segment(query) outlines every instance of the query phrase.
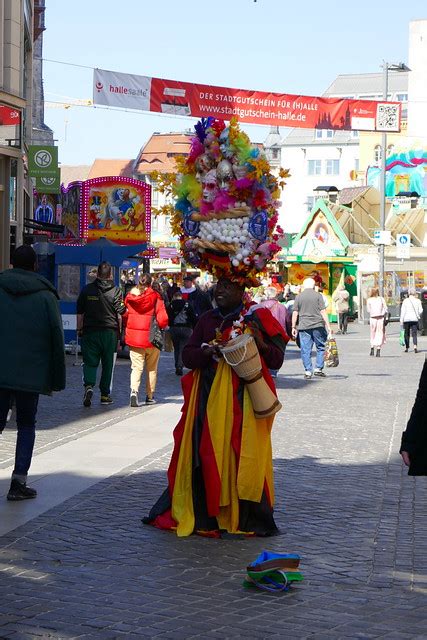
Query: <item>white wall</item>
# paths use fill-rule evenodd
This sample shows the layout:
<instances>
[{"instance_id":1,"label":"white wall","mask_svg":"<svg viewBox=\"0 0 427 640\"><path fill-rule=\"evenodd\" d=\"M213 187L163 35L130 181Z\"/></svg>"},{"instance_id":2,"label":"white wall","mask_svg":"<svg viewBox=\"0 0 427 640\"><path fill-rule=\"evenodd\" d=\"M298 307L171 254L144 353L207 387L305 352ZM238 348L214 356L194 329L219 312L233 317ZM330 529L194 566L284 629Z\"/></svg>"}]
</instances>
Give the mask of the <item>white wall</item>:
<instances>
[{"instance_id":1,"label":"white wall","mask_svg":"<svg viewBox=\"0 0 427 640\"><path fill-rule=\"evenodd\" d=\"M283 146L282 151L282 166L289 168L291 175L281 195L282 206L280 213L280 223L286 232L292 233L299 232L311 208L307 204L308 197L320 197L325 194L315 194L312 190L319 186L335 186L340 189L359 185L350 179L350 172L356 168L356 161L359 157L359 148L358 139L355 139L355 144L347 145L329 145L321 144L305 145L304 150L299 147L291 147ZM330 175L326 173L327 159L340 159L340 171L338 175ZM321 174L312 176L308 174L308 160L321 160ZM338 148L342 149L341 154Z\"/></svg>"},{"instance_id":2,"label":"white wall","mask_svg":"<svg viewBox=\"0 0 427 640\"><path fill-rule=\"evenodd\" d=\"M427 138L427 120L426 116L427 106L427 20L418 20L410 22L409 28L409 51L408 64L410 68L408 90L409 95L408 110L408 136L413 136L416 138Z\"/></svg>"}]
</instances>

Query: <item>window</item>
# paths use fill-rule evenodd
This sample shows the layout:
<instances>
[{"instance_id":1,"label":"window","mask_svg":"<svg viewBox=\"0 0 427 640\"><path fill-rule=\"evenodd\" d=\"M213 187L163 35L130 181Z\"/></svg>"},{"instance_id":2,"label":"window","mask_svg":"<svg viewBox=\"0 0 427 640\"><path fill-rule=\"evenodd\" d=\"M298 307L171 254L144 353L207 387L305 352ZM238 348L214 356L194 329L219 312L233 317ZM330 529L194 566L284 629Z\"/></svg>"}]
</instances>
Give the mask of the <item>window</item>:
<instances>
[{"instance_id":1,"label":"window","mask_svg":"<svg viewBox=\"0 0 427 640\"><path fill-rule=\"evenodd\" d=\"M272 148L272 159L275 160L279 159L280 149L276 148Z\"/></svg>"},{"instance_id":2,"label":"window","mask_svg":"<svg viewBox=\"0 0 427 640\"><path fill-rule=\"evenodd\" d=\"M357 130L352 130L351 135L354 138L358 138L359 136L359 131Z\"/></svg>"},{"instance_id":3,"label":"window","mask_svg":"<svg viewBox=\"0 0 427 640\"><path fill-rule=\"evenodd\" d=\"M152 186L151 198L151 202L153 206L157 207L159 203L159 193L157 189L153 187Z\"/></svg>"},{"instance_id":4,"label":"window","mask_svg":"<svg viewBox=\"0 0 427 640\"><path fill-rule=\"evenodd\" d=\"M12 159L10 163L10 169L9 192L9 216L11 221L17 221L17 177L18 165L16 159Z\"/></svg>"},{"instance_id":5,"label":"window","mask_svg":"<svg viewBox=\"0 0 427 640\"><path fill-rule=\"evenodd\" d=\"M306 203L308 212L311 212L315 202L315 197L313 196L307 196Z\"/></svg>"},{"instance_id":6,"label":"window","mask_svg":"<svg viewBox=\"0 0 427 640\"><path fill-rule=\"evenodd\" d=\"M332 138L334 135L334 130L324 129L316 129L315 137L318 139L327 138Z\"/></svg>"},{"instance_id":7,"label":"window","mask_svg":"<svg viewBox=\"0 0 427 640\"><path fill-rule=\"evenodd\" d=\"M323 138L323 130L321 129L316 129L315 136L318 140L319 139Z\"/></svg>"},{"instance_id":8,"label":"window","mask_svg":"<svg viewBox=\"0 0 427 640\"><path fill-rule=\"evenodd\" d=\"M308 163L308 175L320 175L321 173L321 160L309 160Z\"/></svg>"},{"instance_id":9,"label":"window","mask_svg":"<svg viewBox=\"0 0 427 640\"><path fill-rule=\"evenodd\" d=\"M408 100L408 93L399 93L397 94L396 95L396 100L400 102L407 102Z\"/></svg>"},{"instance_id":10,"label":"window","mask_svg":"<svg viewBox=\"0 0 427 640\"><path fill-rule=\"evenodd\" d=\"M374 149L374 161L377 165L381 162L382 156L382 152L381 145L376 145Z\"/></svg>"},{"instance_id":11,"label":"window","mask_svg":"<svg viewBox=\"0 0 427 640\"><path fill-rule=\"evenodd\" d=\"M326 174L329 175L337 175L339 174L340 166L340 160L338 159L335 159L331 160L327 160L326 163Z\"/></svg>"},{"instance_id":12,"label":"window","mask_svg":"<svg viewBox=\"0 0 427 640\"><path fill-rule=\"evenodd\" d=\"M328 138L332 138L334 134L334 131L332 130L326 130L326 137Z\"/></svg>"},{"instance_id":13,"label":"window","mask_svg":"<svg viewBox=\"0 0 427 640\"><path fill-rule=\"evenodd\" d=\"M387 156L389 156L393 154L394 152L395 146L392 144L391 144L387 146Z\"/></svg>"},{"instance_id":14,"label":"window","mask_svg":"<svg viewBox=\"0 0 427 640\"><path fill-rule=\"evenodd\" d=\"M357 157L354 161L355 165L355 171L359 171L360 163L359 157L358 159Z\"/></svg>"}]
</instances>

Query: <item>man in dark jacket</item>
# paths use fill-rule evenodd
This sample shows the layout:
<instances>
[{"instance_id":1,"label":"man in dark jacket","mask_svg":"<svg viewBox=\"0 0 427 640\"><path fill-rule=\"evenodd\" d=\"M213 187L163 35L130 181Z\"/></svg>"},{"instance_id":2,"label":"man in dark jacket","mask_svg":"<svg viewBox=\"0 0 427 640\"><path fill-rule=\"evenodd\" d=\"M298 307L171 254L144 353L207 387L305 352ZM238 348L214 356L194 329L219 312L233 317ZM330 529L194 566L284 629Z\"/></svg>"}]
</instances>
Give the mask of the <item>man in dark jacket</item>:
<instances>
[{"instance_id":1,"label":"man in dark jacket","mask_svg":"<svg viewBox=\"0 0 427 640\"><path fill-rule=\"evenodd\" d=\"M83 360L83 373L85 389L83 403L84 407L90 407L96 380L97 369L101 360L102 370L100 382L101 404L109 405L113 402L110 393L115 356L121 325L121 315L125 312L125 308L120 289L113 283L111 263L101 262L98 267L97 276L94 282L87 285L83 288L77 301L77 329L80 336Z\"/></svg>"},{"instance_id":2,"label":"man in dark jacket","mask_svg":"<svg viewBox=\"0 0 427 640\"><path fill-rule=\"evenodd\" d=\"M59 391L65 388L65 361L62 323L58 302L58 295L52 284L42 276L35 272L36 264L36 255L31 246L20 246L14 253L12 260L13 269L7 270L0 274L0 331L2 356L0 368L0 434L5 427L11 400L15 399L17 427L18 431L14 469L7 499L16 501L36 497L36 490L26 486L27 475L31 462L35 438L35 425L39 394L49 395L54 391Z\"/></svg>"},{"instance_id":3,"label":"man in dark jacket","mask_svg":"<svg viewBox=\"0 0 427 640\"><path fill-rule=\"evenodd\" d=\"M204 313L212 309L212 304L209 296L202 291L199 287L194 284L193 275L188 274L183 277L183 286L181 289L182 298L190 304L193 310L197 320Z\"/></svg>"}]
</instances>

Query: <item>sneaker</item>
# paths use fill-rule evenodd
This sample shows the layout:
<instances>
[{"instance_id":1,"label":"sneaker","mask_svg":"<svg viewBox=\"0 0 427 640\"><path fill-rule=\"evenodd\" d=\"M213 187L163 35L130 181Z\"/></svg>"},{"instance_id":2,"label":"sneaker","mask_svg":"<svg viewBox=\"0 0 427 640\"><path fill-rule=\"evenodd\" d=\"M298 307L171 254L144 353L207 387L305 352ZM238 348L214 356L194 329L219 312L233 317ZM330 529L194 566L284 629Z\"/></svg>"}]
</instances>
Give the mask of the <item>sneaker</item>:
<instances>
[{"instance_id":1,"label":"sneaker","mask_svg":"<svg viewBox=\"0 0 427 640\"><path fill-rule=\"evenodd\" d=\"M407 353L408 353L409 349L407 348L405 348L404 352Z\"/></svg>"},{"instance_id":2,"label":"sneaker","mask_svg":"<svg viewBox=\"0 0 427 640\"><path fill-rule=\"evenodd\" d=\"M130 406L135 408L139 406L138 397L138 395L136 391L132 391L130 395Z\"/></svg>"},{"instance_id":3,"label":"sneaker","mask_svg":"<svg viewBox=\"0 0 427 640\"><path fill-rule=\"evenodd\" d=\"M311 379L312 377L312 372L307 370L306 370L304 374L304 378L307 379Z\"/></svg>"},{"instance_id":4,"label":"sneaker","mask_svg":"<svg viewBox=\"0 0 427 640\"><path fill-rule=\"evenodd\" d=\"M322 369L318 369L318 368L314 370L314 376L319 377L326 377L326 374L324 373Z\"/></svg>"},{"instance_id":5,"label":"sneaker","mask_svg":"<svg viewBox=\"0 0 427 640\"><path fill-rule=\"evenodd\" d=\"M27 484L16 479L12 479L9 491L7 495L7 501L18 501L35 498L37 495L37 491L25 485Z\"/></svg>"},{"instance_id":6,"label":"sneaker","mask_svg":"<svg viewBox=\"0 0 427 640\"><path fill-rule=\"evenodd\" d=\"M113 403L113 400L111 396L109 395L101 395L101 404L104 405L108 405Z\"/></svg>"},{"instance_id":7,"label":"sneaker","mask_svg":"<svg viewBox=\"0 0 427 640\"><path fill-rule=\"evenodd\" d=\"M176 375L178 376L182 376L183 374L183 369L179 367L177 367L176 370Z\"/></svg>"},{"instance_id":8,"label":"sneaker","mask_svg":"<svg viewBox=\"0 0 427 640\"><path fill-rule=\"evenodd\" d=\"M83 402L83 406L88 407L92 406L91 405L91 401L93 396L93 387L89 386L86 386L85 389Z\"/></svg>"},{"instance_id":9,"label":"sneaker","mask_svg":"<svg viewBox=\"0 0 427 640\"><path fill-rule=\"evenodd\" d=\"M418 351L417 347L414 347L414 353L418 353Z\"/></svg>"},{"instance_id":10,"label":"sneaker","mask_svg":"<svg viewBox=\"0 0 427 640\"><path fill-rule=\"evenodd\" d=\"M370 356L374 356L374 349L375 348L371 347L370 352Z\"/></svg>"},{"instance_id":11,"label":"sneaker","mask_svg":"<svg viewBox=\"0 0 427 640\"><path fill-rule=\"evenodd\" d=\"M147 405L156 404L156 400L152 397L153 398L149 398L147 395L146 397L145 404Z\"/></svg>"}]
</instances>

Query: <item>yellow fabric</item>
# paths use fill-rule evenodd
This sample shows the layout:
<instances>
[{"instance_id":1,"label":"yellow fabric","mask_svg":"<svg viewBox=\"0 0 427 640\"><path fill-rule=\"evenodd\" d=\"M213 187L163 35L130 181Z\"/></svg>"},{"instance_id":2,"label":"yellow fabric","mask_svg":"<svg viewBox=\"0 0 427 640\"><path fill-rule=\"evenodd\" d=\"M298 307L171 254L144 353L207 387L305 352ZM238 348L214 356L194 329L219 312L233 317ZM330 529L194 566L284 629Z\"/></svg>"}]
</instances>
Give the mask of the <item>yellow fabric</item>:
<instances>
[{"instance_id":1,"label":"yellow fabric","mask_svg":"<svg viewBox=\"0 0 427 640\"><path fill-rule=\"evenodd\" d=\"M274 491L272 457L271 432L274 416L256 420L254 413L247 386L244 390L242 435L241 448L237 484L238 498L256 502L260 502L266 479L272 505L274 504Z\"/></svg>"},{"instance_id":2,"label":"yellow fabric","mask_svg":"<svg viewBox=\"0 0 427 640\"><path fill-rule=\"evenodd\" d=\"M195 522L192 491L192 437L194 421L196 413L196 402L198 393L200 378L200 370L195 370L194 375L193 384L190 396L189 403L179 455L174 488L172 499L172 507L171 512L172 516L177 523L177 535L181 537L191 535L194 530Z\"/></svg>"}]
</instances>

